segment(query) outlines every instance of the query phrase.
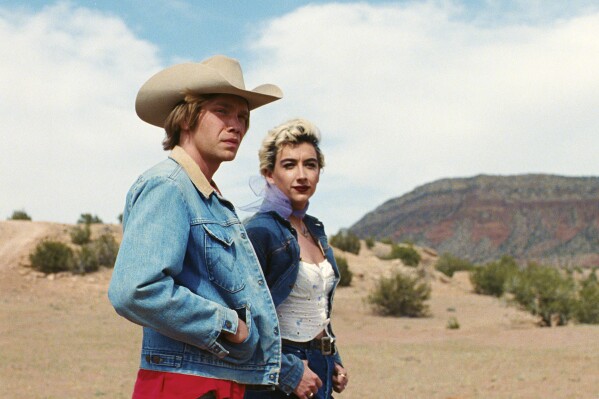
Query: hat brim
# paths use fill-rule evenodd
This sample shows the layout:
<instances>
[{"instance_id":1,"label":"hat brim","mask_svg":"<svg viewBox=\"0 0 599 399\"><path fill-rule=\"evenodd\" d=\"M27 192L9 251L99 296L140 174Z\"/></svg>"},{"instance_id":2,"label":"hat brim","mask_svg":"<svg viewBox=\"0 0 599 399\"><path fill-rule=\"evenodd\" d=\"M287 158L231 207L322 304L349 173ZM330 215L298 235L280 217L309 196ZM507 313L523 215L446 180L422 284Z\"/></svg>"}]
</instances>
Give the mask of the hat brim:
<instances>
[{"instance_id":1,"label":"hat brim","mask_svg":"<svg viewBox=\"0 0 599 399\"><path fill-rule=\"evenodd\" d=\"M250 90L237 86L215 70L200 63L184 63L167 68L152 76L140 89L137 95L135 106L137 115L146 122L159 127L163 127L166 119L175 106L184 99L184 92L189 91L200 94L229 94L238 96L247 100L249 109L252 110L282 98L283 94L278 86L271 84L264 84Z\"/></svg>"}]
</instances>

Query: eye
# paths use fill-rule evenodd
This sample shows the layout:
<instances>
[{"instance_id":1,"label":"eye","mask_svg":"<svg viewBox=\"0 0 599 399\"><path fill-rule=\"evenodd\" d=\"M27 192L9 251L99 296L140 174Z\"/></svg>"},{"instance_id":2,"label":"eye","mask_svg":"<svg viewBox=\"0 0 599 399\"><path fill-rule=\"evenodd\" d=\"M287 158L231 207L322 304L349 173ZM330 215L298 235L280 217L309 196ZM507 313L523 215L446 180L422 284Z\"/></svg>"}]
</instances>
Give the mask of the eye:
<instances>
[{"instance_id":1,"label":"eye","mask_svg":"<svg viewBox=\"0 0 599 399\"><path fill-rule=\"evenodd\" d=\"M310 161L305 164L306 167L310 169L317 169L318 167L318 163L314 161Z\"/></svg>"},{"instance_id":2,"label":"eye","mask_svg":"<svg viewBox=\"0 0 599 399\"><path fill-rule=\"evenodd\" d=\"M290 162L286 162L281 165L284 169L288 170L293 169L293 168L295 165L294 163Z\"/></svg>"}]
</instances>

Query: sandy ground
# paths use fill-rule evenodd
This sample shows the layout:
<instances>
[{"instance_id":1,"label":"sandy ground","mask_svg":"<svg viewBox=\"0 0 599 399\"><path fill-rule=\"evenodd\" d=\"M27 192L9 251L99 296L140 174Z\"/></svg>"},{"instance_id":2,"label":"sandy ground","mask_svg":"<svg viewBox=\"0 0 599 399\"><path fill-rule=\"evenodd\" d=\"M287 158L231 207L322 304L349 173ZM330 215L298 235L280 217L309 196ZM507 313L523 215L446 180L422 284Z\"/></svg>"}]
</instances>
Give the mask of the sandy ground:
<instances>
[{"instance_id":1,"label":"sandy ground","mask_svg":"<svg viewBox=\"0 0 599 399\"><path fill-rule=\"evenodd\" d=\"M353 286L337 290L333 320L345 365L350 374L350 386L339 398L599 398L599 326L572 325L558 328L539 328L535 319L498 299L473 294L467 274L458 272L451 280L430 270L435 258L433 253L424 253L423 267L428 270L433 290L430 302L431 317L418 319L377 317L373 315L364 300L376 280L396 269L408 270L398 261L382 261L364 247L360 255L345 254L354 275ZM34 222L0 221L0 386L1 398L129 398L137 369L141 329L116 315L105 297L111 270L107 269L85 276L57 275L43 276L28 269L28 254L43 237L59 237L68 242L69 225ZM458 319L461 328L453 330L446 328L451 317ZM118 232L118 225L107 227Z\"/></svg>"}]
</instances>

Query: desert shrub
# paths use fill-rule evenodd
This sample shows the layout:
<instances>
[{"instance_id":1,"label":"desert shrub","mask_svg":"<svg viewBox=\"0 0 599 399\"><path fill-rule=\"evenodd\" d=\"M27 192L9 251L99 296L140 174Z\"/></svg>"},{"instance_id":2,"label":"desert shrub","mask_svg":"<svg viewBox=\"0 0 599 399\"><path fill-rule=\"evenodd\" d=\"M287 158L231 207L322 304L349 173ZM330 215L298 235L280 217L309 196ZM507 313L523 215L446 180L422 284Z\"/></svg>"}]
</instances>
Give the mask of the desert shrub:
<instances>
[{"instance_id":1,"label":"desert shrub","mask_svg":"<svg viewBox=\"0 0 599 399\"><path fill-rule=\"evenodd\" d=\"M103 222L97 215L93 215L93 216L89 213L83 213L84 214L81 214L79 220L78 218L77 224L102 224Z\"/></svg>"},{"instance_id":2,"label":"desert shrub","mask_svg":"<svg viewBox=\"0 0 599 399\"><path fill-rule=\"evenodd\" d=\"M592 324L599 324L599 284L595 273L591 273L581 284L581 287L578 293L578 297L575 304L574 314L577 321L581 323Z\"/></svg>"},{"instance_id":3,"label":"desert shrub","mask_svg":"<svg viewBox=\"0 0 599 399\"><path fill-rule=\"evenodd\" d=\"M431 290L430 285L422 278L397 272L388 278L381 278L374 289L365 300L372 306L375 313L386 316L424 317L428 315L428 305L423 303L430 298Z\"/></svg>"},{"instance_id":4,"label":"desert shrub","mask_svg":"<svg viewBox=\"0 0 599 399\"><path fill-rule=\"evenodd\" d=\"M416 251L412 245L399 245L393 244L389 255L384 258L389 259L399 259L407 266L416 266L420 263L421 258L420 254Z\"/></svg>"},{"instance_id":5,"label":"desert shrub","mask_svg":"<svg viewBox=\"0 0 599 399\"><path fill-rule=\"evenodd\" d=\"M358 237L354 234L346 230L340 230L337 234L332 236L330 240L330 244L335 247L343 251L348 252L355 254L359 254L360 248L360 241Z\"/></svg>"},{"instance_id":6,"label":"desert shrub","mask_svg":"<svg viewBox=\"0 0 599 399\"><path fill-rule=\"evenodd\" d=\"M99 264L96 252L92 242L87 244L83 245L76 255L74 264L72 270L73 273L82 274L93 272L99 270Z\"/></svg>"},{"instance_id":7,"label":"desert shrub","mask_svg":"<svg viewBox=\"0 0 599 399\"><path fill-rule=\"evenodd\" d=\"M340 256L339 257L335 256L335 261L337 264L337 268L339 268L340 279L339 280L339 286L343 287L347 287L351 285L351 281L353 277L353 273L349 269L349 265L344 257Z\"/></svg>"},{"instance_id":8,"label":"desert shrub","mask_svg":"<svg viewBox=\"0 0 599 399\"><path fill-rule=\"evenodd\" d=\"M14 210L11 216L8 220L28 220L28 221L32 220L30 216L23 210Z\"/></svg>"},{"instance_id":9,"label":"desert shrub","mask_svg":"<svg viewBox=\"0 0 599 399\"><path fill-rule=\"evenodd\" d=\"M393 245L394 243L392 239L387 237L387 238L382 239L381 242L388 245Z\"/></svg>"},{"instance_id":10,"label":"desert shrub","mask_svg":"<svg viewBox=\"0 0 599 399\"><path fill-rule=\"evenodd\" d=\"M365 243L368 249L372 249L374 247L375 241L372 237L368 237L365 241Z\"/></svg>"},{"instance_id":11,"label":"desert shrub","mask_svg":"<svg viewBox=\"0 0 599 399\"><path fill-rule=\"evenodd\" d=\"M490 295L500 297L506 292L511 281L518 271L518 266L512 257L505 256L496 262L492 262L482 266L477 266L473 268L470 274L470 279L477 294Z\"/></svg>"},{"instance_id":12,"label":"desert shrub","mask_svg":"<svg viewBox=\"0 0 599 399\"><path fill-rule=\"evenodd\" d=\"M458 319L454 316L452 317L450 317L447 323L447 329L459 329L460 327L460 325Z\"/></svg>"},{"instance_id":13,"label":"desert shrub","mask_svg":"<svg viewBox=\"0 0 599 399\"><path fill-rule=\"evenodd\" d=\"M112 234L108 233L104 233L95 240L91 244L96 255L97 260L99 265L107 267L114 267L119 248L119 246L116 240Z\"/></svg>"},{"instance_id":14,"label":"desert shrub","mask_svg":"<svg viewBox=\"0 0 599 399\"><path fill-rule=\"evenodd\" d=\"M64 243L48 240L44 240L38 244L34 250L30 255L30 261L33 269L46 273L54 273L71 270L73 267L75 258L72 249Z\"/></svg>"},{"instance_id":15,"label":"desert shrub","mask_svg":"<svg viewBox=\"0 0 599 399\"><path fill-rule=\"evenodd\" d=\"M91 240L91 230L89 224L82 225L84 226L78 225L74 227L70 230L70 235L72 243L78 245L83 245L89 243Z\"/></svg>"},{"instance_id":16,"label":"desert shrub","mask_svg":"<svg viewBox=\"0 0 599 399\"><path fill-rule=\"evenodd\" d=\"M448 253L446 253L441 255L437 262L435 266L436 270L440 271L451 278L456 271L470 271L475 267L472 263L464 259L459 258Z\"/></svg>"},{"instance_id":17,"label":"desert shrub","mask_svg":"<svg viewBox=\"0 0 599 399\"><path fill-rule=\"evenodd\" d=\"M514 296L515 301L532 314L540 316L543 324L548 326L552 326L552 320L555 316L557 325L565 325L573 315L576 302L576 284L572 277L566 275L555 268L531 263L523 270L518 273L513 281L510 291Z\"/></svg>"}]
</instances>

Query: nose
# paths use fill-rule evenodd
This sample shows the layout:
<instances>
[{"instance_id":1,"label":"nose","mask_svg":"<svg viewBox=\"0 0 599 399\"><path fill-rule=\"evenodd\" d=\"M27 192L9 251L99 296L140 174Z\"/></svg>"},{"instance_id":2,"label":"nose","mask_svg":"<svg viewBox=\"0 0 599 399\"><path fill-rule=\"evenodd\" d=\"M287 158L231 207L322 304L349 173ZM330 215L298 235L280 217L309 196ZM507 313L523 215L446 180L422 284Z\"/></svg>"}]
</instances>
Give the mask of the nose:
<instances>
[{"instance_id":1,"label":"nose","mask_svg":"<svg viewBox=\"0 0 599 399\"><path fill-rule=\"evenodd\" d=\"M306 177L306 175L304 167L300 164L298 166L298 172L297 176L298 180L307 178Z\"/></svg>"},{"instance_id":2,"label":"nose","mask_svg":"<svg viewBox=\"0 0 599 399\"><path fill-rule=\"evenodd\" d=\"M238 117L234 116L229 119L229 129L234 132L242 135L245 129L245 125L244 122Z\"/></svg>"}]
</instances>

